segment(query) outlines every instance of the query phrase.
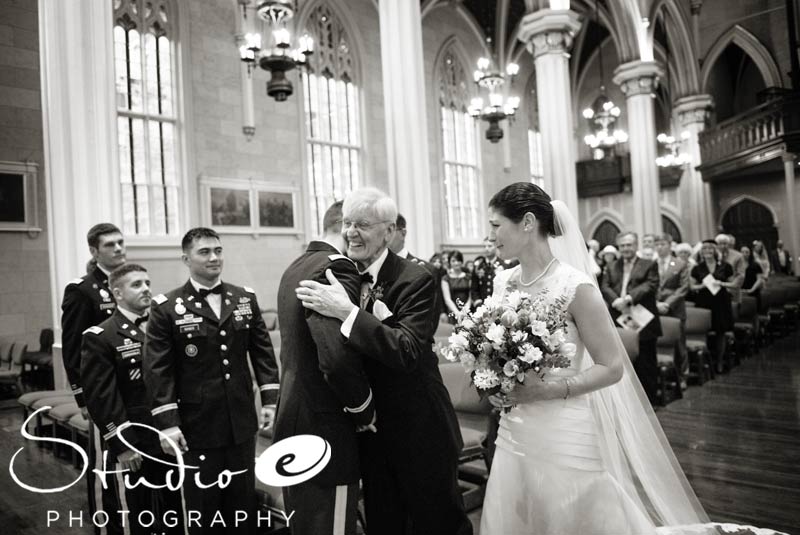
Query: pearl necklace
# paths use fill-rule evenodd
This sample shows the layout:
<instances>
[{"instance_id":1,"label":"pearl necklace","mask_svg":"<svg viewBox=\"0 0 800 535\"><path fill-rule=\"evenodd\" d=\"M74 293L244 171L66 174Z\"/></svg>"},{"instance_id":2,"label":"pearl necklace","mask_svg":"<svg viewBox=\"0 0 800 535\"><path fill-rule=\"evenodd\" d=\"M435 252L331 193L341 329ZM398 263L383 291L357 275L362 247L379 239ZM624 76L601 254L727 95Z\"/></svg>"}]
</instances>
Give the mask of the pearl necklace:
<instances>
[{"instance_id":1,"label":"pearl necklace","mask_svg":"<svg viewBox=\"0 0 800 535\"><path fill-rule=\"evenodd\" d=\"M531 286L537 282L546 274L557 259L554 257L547 265L542 272L531 281L527 283L523 281L522 276L522 269L520 268L519 282L521 286Z\"/></svg>"}]
</instances>

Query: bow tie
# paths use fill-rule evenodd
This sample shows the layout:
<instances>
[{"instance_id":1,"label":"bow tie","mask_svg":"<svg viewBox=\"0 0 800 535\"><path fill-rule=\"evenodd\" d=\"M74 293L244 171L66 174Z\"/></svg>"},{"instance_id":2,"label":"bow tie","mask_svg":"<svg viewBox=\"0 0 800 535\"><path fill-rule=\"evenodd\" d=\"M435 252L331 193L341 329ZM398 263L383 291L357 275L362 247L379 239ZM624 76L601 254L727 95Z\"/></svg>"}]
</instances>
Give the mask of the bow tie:
<instances>
[{"instance_id":1,"label":"bow tie","mask_svg":"<svg viewBox=\"0 0 800 535\"><path fill-rule=\"evenodd\" d=\"M360 274L361 278L361 282L371 284L375 281L374 280L373 276L368 272L365 272Z\"/></svg>"},{"instance_id":2,"label":"bow tie","mask_svg":"<svg viewBox=\"0 0 800 535\"><path fill-rule=\"evenodd\" d=\"M204 288L199 289L199 295L204 299L210 294L222 294L222 286L223 285L219 284L212 289L208 289Z\"/></svg>"},{"instance_id":3,"label":"bow tie","mask_svg":"<svg viewBox=\"0 0 800 535\"><path fill-rule=\"evenodd\" d=\"M146 314L146 315L139 317L135 319L134 324L138 327L142 325L140 324L147 322L149 319L149 314Z\"/></svg>"}]
</instances>

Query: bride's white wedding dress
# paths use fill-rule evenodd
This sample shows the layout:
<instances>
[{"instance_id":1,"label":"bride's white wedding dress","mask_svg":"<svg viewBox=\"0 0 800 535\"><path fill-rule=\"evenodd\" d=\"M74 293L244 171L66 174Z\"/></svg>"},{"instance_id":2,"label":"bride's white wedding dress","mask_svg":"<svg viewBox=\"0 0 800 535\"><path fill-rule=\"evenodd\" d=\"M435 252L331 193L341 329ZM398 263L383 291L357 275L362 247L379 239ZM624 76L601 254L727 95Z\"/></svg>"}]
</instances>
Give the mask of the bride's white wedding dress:
<instances>
[{"instance_id":1,"label":"bride's white wedding dress","mask_svg":"<svg viewBox=\"0 0 800 535\"><path fill-rule=\"evenodd\" d=\"M485 496L480 535L575 534L642 535L655 533L655 526L636 502L609 473L604 460L602 439L589 395L519 405L501 417L496 450ZM567 309L580 284L595 284L587 275L565 264L559 264L537 287L527 288L519 285L519 267L503 273L496 281L495 296L502 299L510 283L529 293L544 306L560 306L567 319L567 341L576 344L577 350L569 368L551 372L551 376L564 377L574 376L584 369L584 345Z\"/></svg>"}]
</instances>

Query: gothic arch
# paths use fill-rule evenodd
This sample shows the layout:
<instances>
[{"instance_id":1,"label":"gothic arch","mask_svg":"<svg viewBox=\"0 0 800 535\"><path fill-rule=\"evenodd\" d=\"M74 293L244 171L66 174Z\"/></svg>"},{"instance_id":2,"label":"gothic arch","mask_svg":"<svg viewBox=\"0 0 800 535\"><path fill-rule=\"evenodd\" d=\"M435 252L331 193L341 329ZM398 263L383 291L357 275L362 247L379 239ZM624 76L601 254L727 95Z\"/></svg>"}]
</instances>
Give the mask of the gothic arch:
<instances>
[{"instance_id":1,"label":"gothic arch","mask_svg":"<svg viewBox=\"0 0 800 535\"><path fill-rule=\"evenodd\" d=\"M438 8L449 9L457 14L463 21L475 37L477 42L485 55L491 54L487 47L485 34L478 23L468 10L464 6L459 3L453 4L449 3L437 2L435 0L423 6L422 19L424 24L424 18L431 12ZM442 46L437 54L437 61L442 51L446 47ZM473 60L465 62L465 65L471 65Z\"/></svg>"},{"instance_id":2,"label":"gothic arch","mask_svg":"<svg viewBox=\"0 0 800 535\"><path fill-rule=\"evenodd\" d=\"M627 226L624 222L624 218L621 213L608 207L604 207L594 213L587 223L585 228L590 230L584 234L589 237L593 236L600 226L602 224L607 220L621 230L625 230Z\"/></svg>"},{"instance_id":3,"label":"gothic arch","mask_svg":"<svg viewBox=\"0 0 800 535\"><path fill-rule=\"evenodd\" d=\"M673 70L676 92L672 99L673 101L680 97L698 93L700 75L692 41L690 26L685 9L674 0L658 0L652 6L649 17L650 23L647 36L649 42L653 44L657 18L662 16L673 63L681 67Z\"/></svg>"},{"instance_id":4,"label":"gothic arch","mask_svg":"<svg viewBox=\"0 0 800 535\"><path fill-rule=\"evenodd\" d=\"M740 47L753 61L759 70L764 80L766 87L783 87L780 70L771 53L754 35L738 24L730 28L716 40L704 58L700 78L702 91L706 91L710 74L718 58L729 44L733 43Z\"/></svg>"},{"instance_id":5,"label":"gothic arch","mask_svg":"<svg viewBox=\"0 0 800 535\"><path fill-rule=\"evenodd\" d=\"M355 70L358 75L358 80L360 84L364 80L363 71L363 58L366 57L365 52L366 48L362 36L362 32L353 26L351 13L343 1L337 0L312 0L303 3L301 8L297 16L296 27L301 29L305 27L311 13L321 4L325 4L335 15L344 28L349 40L355 65Z\"/></svg>"},{"instance_id":6,"label":"gothic arch","mask_svg":"<svg viewBox=\"0 0 800 535\"><path fill-rule=\"evenodd\" d=\"M749 201L761 205L771 213L773 220L776 226L779 224L779 219L776 211L770 204L754 196L746 194L741 194L727 201L720 211L718 222L719 227L728 211L744 201Z\"/></svg>"}]
</instances>

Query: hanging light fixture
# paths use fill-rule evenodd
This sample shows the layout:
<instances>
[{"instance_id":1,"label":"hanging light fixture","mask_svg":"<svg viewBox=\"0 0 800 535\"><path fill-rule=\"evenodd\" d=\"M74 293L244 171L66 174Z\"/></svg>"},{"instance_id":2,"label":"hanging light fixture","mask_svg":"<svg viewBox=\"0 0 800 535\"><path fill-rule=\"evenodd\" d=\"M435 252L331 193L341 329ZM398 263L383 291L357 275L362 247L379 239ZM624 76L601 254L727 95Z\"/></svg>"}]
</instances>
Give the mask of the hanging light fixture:
<instances>
[{"instance_id":1,"label":"hanging light fixture","mask_svg":"<svg viewBox=\"0 0 800 535\"><path fill-rule=\"evenodd\" d=\"M313 39L308 35L304 35L297 39L297 46L292 47L292 35L289 24L296 12L296 2L292 0L239 0L242 10L243 26L246 30L242 43L239 49L241 61L247 64L250 73L256 64L272 74L267 84L267 94L279 102L285 101L293 92L293 85L285 74L296 67L301 68L307 65L308 56L313 53ZM248 12L255 3L255 11L261 20L261 32L255 30L255 21L249 21Z\"/></svg>"},{"instance_id":2,"label":"hanging light fixture","mask_svg":"<svg viewBox=\"0 0 800 535\"><path fill-rule=\"evenodd\" d=\"M691 158L689 154L680 150L682 143L690 138L691 134L687 131L683 131L680 136L680 139L676 139L673 135L662 133L657 134L657 142L666 150L655 159L657 166L664 168L676 168L684 166L691 162ZM666 89L668 104L671 100L671 80L669 64L670 54L670 50L667 41L666 52L666 60L667 82ZM668 118L667 123L671 124L671 114L668 113Z\"/></svg>"},{"instance_id":3,"label":"hanging light fixture","mask_svg":"<svg viewBox=\"0 0 800 535\"><path fill-rule=\"evenodd\" d=\"M613 152L615 145L628 142L628 134L621 129L614 127L622 111L606 95L603 59L601 43L598 43L598 50L600 77L600 93L591 106L583 110L582 115L589 123L590 133L583 137L586 145L593 149L593 158L598 161ZM595 23L599 29L599 17L598 0L595 0Z\"/></svg>"},{"instance_id":4,"label":"hanging light fixture","mask_svg":"<svg viewBox=\"0 0 800 535\"><path fill-rule=\"evenodd\" d=\"M482 56L477 63L477 69L474 73L474 80L479 89L479 94L482 90L487 92L487 99L488 103L484 106L484 99L480 96L473 98L467 112L473 117L489 122L489 126L486 132L486 138L496 144L503 136L503 131L498 122L506 119L512 120L520 104L520 98L516 96L508 96L508 91L519 71L519 65L513 62L506 65L505 72L501 72L494 60Z\"/></svg>"}]
</instances>

